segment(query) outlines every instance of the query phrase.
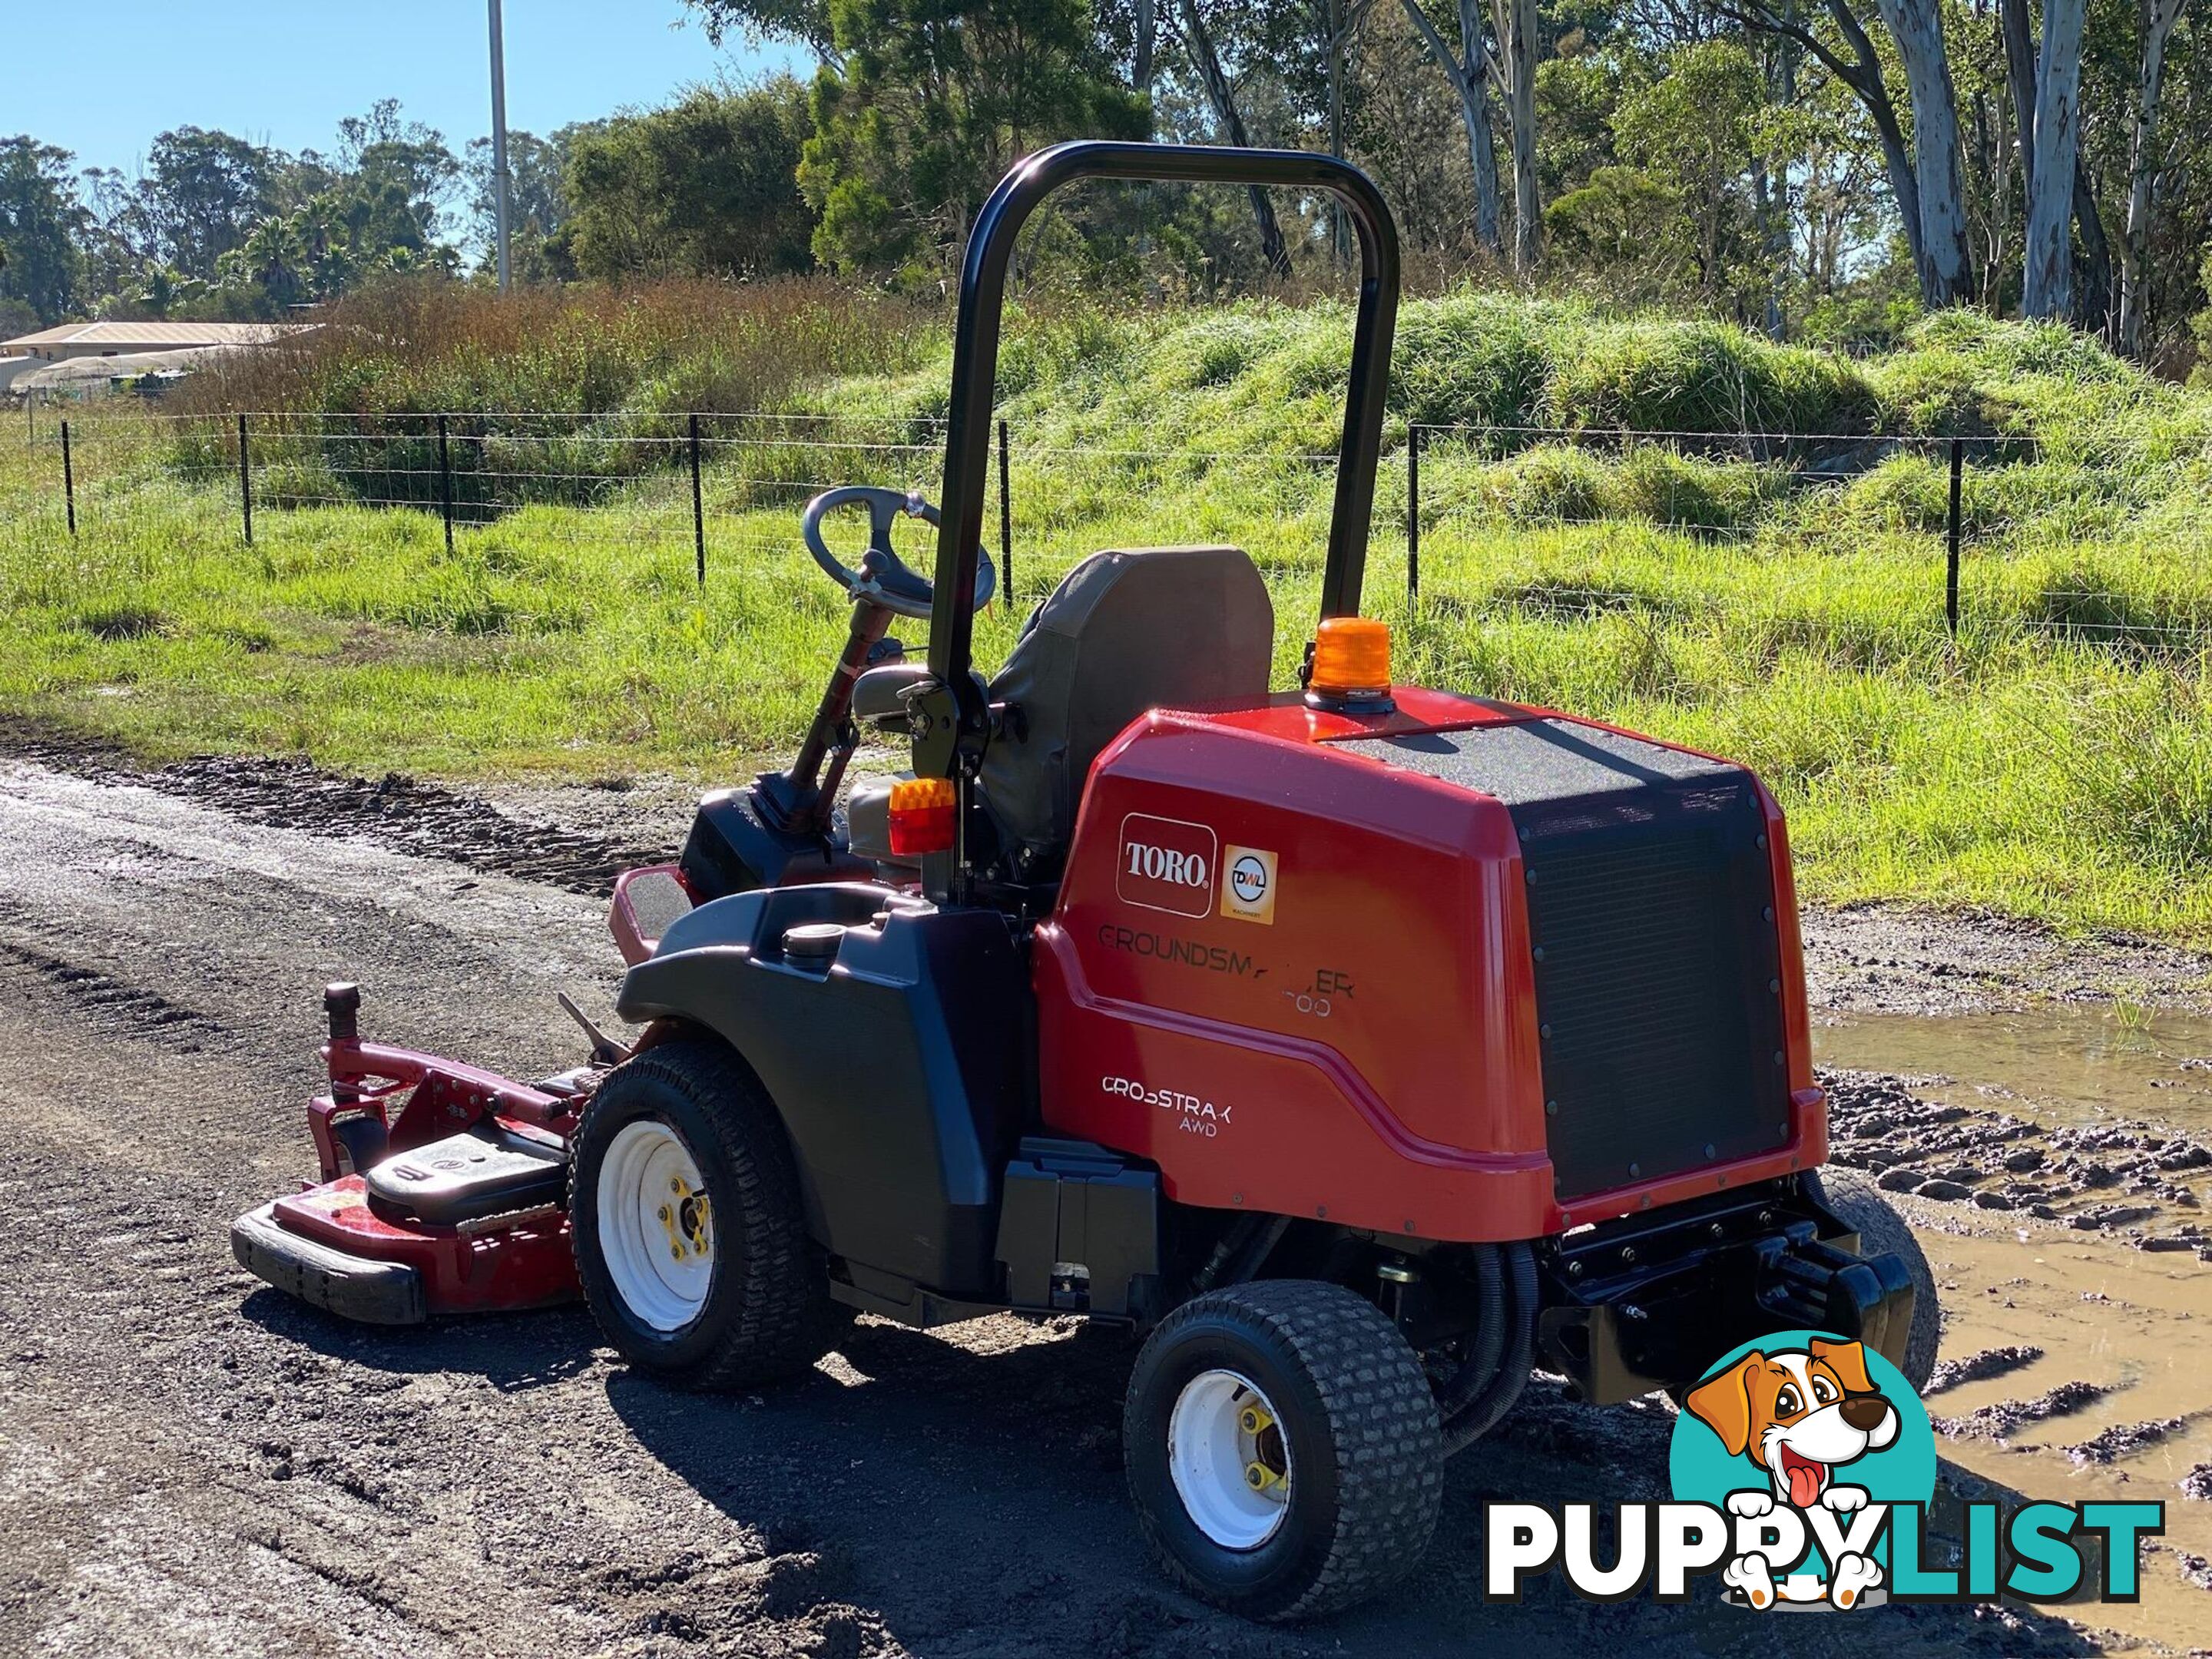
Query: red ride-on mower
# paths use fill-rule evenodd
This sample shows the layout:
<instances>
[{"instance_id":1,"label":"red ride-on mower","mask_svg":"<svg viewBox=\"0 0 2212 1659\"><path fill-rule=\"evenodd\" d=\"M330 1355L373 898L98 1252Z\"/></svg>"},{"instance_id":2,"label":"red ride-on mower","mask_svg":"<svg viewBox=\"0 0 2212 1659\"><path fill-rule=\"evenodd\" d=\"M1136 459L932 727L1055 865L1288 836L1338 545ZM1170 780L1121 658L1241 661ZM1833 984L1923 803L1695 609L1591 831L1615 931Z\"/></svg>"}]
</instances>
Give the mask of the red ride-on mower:
<instances>
[{"instance_id":1,"label":"red ride-on mower","mask_svg":"<svg viewBox=\"0 0 2212 1659\"><path fill-rule=\"evenodd\" d=\"M1398 291L1395 234L1379 194L1357 169L1320 155L1078 143L1033 155L1002 182L974 225L963 276L933 583L900 561L890 532L921 501L880 489L834 491L809 507L805 538L854 599L849 640L791 768L704 800L678 864L623 876L613 903L630 1048L590 1029L593 1064L530 1087L358 1040L349 991L333 991L329 1094L311 1108L322 1183L240 1219L239 1258L272 1282L343 1314L392 1322L581 1294L629 1364L684 1387L750 1389L807 1369L854 1310L926 1328L1000 1310L1086 1316L1142 1334L1124 1419L1128 1480L1142 1527L1172 1576L1197 1595L1256 1617L1303 1617L1368 1595L1419 1561L1437 1516L1442 1462L1501 1419L1539 1364L1599 1404L1684 1386L1736 1342L1805 1327L1871 1342L1920 1383L1932 1367L1939 1315L1925 1261L1882 1197L1856 1177L1819 1178L1827 1126L1811 1061L1794 890L1781 812L1745 769L1571 715L1392 684L1387 629L1358 614ZM994 677L971 666L971 616L993 585L979 537L1005 271L1020 225L1044 195L1083 178L1201 181L1333 193L1360 228L1364 264L1320 621L1297 690L1269 690L1275 617L1254 562L1224 545L1097 553L1046 598ZM911 775L855 782L832 811L863 726L910 741ZM855 501L873 520L866 556L846 569L819 532L824 511ZM887 631L895 616L929 619L927 659L910 661Z\"/></svg>"}]
</instances>

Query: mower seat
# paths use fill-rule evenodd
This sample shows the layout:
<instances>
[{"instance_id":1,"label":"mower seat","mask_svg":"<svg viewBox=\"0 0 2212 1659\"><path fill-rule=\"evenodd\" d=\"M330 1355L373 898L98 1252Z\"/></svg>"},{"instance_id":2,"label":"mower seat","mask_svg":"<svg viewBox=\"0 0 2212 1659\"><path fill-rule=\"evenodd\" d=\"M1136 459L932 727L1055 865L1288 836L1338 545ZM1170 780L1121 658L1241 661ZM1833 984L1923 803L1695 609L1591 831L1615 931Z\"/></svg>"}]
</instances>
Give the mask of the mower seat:
<instances>
[{"instance_id":1,"label":"mower seat","mask_svg":"<svg viewBox=\"0 0 2212 1659\"><path fill-rule=\"evenodd\" d=\"M1026 878L1048 878L1063 860L1091 765L1101 751L1133 721L1155 708L1196 708L1260 701L1267 695L1273 647L1273 608L1267 586L1249 556L1237 548L1218 545L1101 551L1076 566L1030 617L1017 644L989 688L992 700L1020 711L1010 732L994 739L984 754L977 792L1015 874Z\"/></svg>"},{"instance_id":2,"label":"mower seat","mask_svg":"<svg viewBox=\"0 0 2212 1659\"><path fill-rule=\"evenodd\" d=\"M854 856L881 864L903 864L914 861L895 858L890 849L889 830L890 794L893 785L909 774L895 776L867 776L854 781L848 791L844 809L849 849Z\"/></svg>"},{"instance_id":3,"label":"mower seat","mask_svg":"<svg viewBox=\"0 0 2212 1659\"><path fill-rule=\"evenodd\" d=\"M988 688L991 701L1020 712L986 750L976 793L1013 874L1023 878L1049 878L1063 859L1087 774L1097 754L1133 721L1153 708L1200 708L1265 698L1274 645L1272 600L1250 557L1233 546L1201 546L1100 552L1079 563L1033 611L1008 659ZM904 865L889 848L889 798L895 777L874 776L853 782L844 807L850 851L878 864Z\"/></svg>"}]
</instances>

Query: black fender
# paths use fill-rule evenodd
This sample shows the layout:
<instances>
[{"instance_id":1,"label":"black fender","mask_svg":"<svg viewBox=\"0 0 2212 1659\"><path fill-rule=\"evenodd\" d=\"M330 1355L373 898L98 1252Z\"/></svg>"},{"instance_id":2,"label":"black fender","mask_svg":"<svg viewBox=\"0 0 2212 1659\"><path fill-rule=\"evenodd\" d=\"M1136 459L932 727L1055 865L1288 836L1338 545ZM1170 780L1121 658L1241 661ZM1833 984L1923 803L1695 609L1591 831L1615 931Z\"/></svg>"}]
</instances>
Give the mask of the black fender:
<instances>
[{"instance_id":1,"label":"black fender","mask_svg":"<svg viewBox=\"0 0 2212 1659\"><path fill-rule=\"evenodd\" d=\"M703 904L670 927L653 956L628 969L616 1006L627 1021L681 1020L715 1033L750 1066L776 1106L790 1137L811 1233L862 1286L881 1274L952 1297L993 1301L1003 1294L994 1256L1004 1170L1032 1112L1034 1005L1024 950L1007 917L989 909L939 908L874 883L826 883L740 893ZM794 941L790 930L812 925L817 932Z\"/></svg>"}]
</instances>

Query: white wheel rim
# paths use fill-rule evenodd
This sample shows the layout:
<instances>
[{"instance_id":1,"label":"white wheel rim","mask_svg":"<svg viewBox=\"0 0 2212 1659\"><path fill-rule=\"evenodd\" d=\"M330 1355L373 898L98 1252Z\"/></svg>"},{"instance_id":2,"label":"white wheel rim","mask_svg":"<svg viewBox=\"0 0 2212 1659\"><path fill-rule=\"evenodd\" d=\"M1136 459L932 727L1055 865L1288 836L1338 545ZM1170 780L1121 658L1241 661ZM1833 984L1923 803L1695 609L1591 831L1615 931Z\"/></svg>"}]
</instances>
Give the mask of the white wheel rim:
<instances>
[{"instance_id":1,"label":"white wheel rim","mask_svg":"<svg viewBox=\"0 0 2212 1659\"><path fill-rule=\"evenodd\" d=\"M1184 1385L1173 1407L1168 1425L1168 1461L1175 1489L1191 1520L1211 1541L1224 1548L1246 1552L1260 1547L1277 1532L1287 1512L1293 1482L1288 1442L1270 1401L1249 1379L1235 1371L1216 1369L1202 1372Z\"/></svg>"},{"instance_id":2,"label":"white wheel rim","mask_svg":"<svg viewBox=\"0 0 2212 1659\"><path fill-rule=\"evenodd\" d=\"M596 1193L596 1212L601 1253L617 1293L631 1314L653 1330L676 1332L696 1319L708 1297L714 1274L714 1234L708 1194L690 1149L670 1125L655 1118L626 1124L615 1136L600 1166Z\"/></svg>"}]
</instances>

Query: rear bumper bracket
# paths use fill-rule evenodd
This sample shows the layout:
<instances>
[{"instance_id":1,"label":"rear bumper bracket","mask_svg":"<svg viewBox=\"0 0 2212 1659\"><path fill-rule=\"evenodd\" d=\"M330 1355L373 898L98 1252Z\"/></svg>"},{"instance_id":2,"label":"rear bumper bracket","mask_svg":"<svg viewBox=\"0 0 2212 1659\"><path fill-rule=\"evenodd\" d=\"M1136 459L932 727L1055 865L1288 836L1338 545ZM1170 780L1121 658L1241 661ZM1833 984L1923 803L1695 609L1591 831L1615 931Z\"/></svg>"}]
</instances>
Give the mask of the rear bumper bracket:
<instances>
[{"instance_id":1,"label":"rear bumper bracket","mask_svg":"<svg viewBox=\"0 0 2212 1659\"><path fill-rule=\"evenodd\" d=\"M1610 1404L1695 1382L1723 1353L1769 1333L1807 1328L1865 1342L1894 1363L1901 1362L1916 1298L1906 1266L1894 1255L1860 1256L1856 1235L1791 1182L1582 1231L1553 1241L1543 1257L1547 1287L1537 1330L1543 1364L1568 1376L1584 1399Z\"/></svg>"}]
</instances>

